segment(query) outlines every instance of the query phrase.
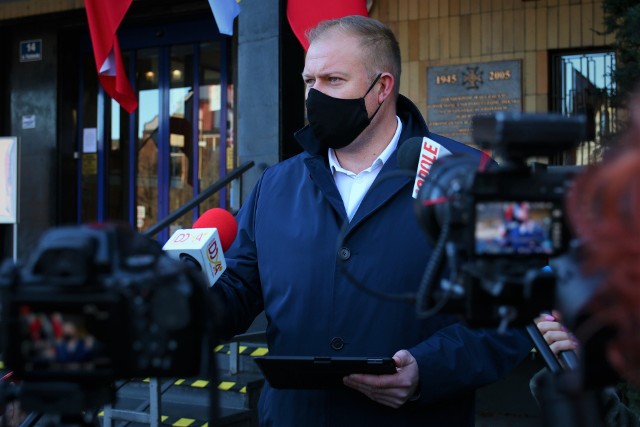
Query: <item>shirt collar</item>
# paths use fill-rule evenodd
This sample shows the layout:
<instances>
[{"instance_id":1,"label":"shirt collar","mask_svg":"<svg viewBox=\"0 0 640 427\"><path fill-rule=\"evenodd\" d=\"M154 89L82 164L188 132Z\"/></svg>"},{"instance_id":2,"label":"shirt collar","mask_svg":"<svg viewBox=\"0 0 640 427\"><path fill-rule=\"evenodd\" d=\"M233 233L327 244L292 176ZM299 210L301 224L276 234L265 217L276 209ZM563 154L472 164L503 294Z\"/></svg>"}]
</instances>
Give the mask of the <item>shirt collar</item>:
<instances>
[{"instance_id":1,"label":"shirt collar","mask_svg":"<svg viewBox=\"0 0 640 427\"><path fill-rule=\"evenodd\" d=\"M378 166L382 167L390 157L397 147L402 128L402 123L399 117L396 115L397 123L396 130L392 138L387 146L379 156L373 161L371 166L365 170L369 171ZM335 150L329 147L328 152L328 159L332 174L337 171L353 175L353 173L342 168L335 154Z\"/></svg>"}]
</instances>

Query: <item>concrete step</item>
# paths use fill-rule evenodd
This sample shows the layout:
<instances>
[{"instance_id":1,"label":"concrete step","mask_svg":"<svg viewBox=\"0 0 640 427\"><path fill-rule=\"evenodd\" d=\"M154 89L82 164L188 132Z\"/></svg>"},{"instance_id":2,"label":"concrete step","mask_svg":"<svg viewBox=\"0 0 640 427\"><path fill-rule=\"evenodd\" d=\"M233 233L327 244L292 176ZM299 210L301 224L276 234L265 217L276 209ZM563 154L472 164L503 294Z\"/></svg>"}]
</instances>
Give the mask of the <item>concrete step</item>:
<instances>
[{"instance_id":1,"label":"concrete step","mask_svg":"<svg viewBox=\"0 0 640 427\"><path fill-rule=\"evenodd\" d=\"M257 404L264 382L264 377L252 358L268 354L268 350L263 340L250 340L246 342L225 343L214 348L218 375L215 379L218 404L214 411L216 418L214 423L208 423L211 414L209 408L211 380L201 378L158 379L162 394L160 400L161 424L179 427L212 427L216 426L227 427L257 427ZM117 400L112 408L114 411L111 425L118 427L147 427L149 423L128 421L118 418L117 411L126 411L139 414L133 418L142 419L148 414L150 398L150 379L137 378L129 381L118 382ZM103 410L99 416L100 425L105 424Z\"/></svg>"},{"instance_id":2,"label":"concrete step","mask_svg":"<svg viewBox=\"0 0 640 427\"><path fill-rule=\"evenodd\" d=\"M181 405L169 404L163 404L160 419L160 424L176 427L253 427L257 426L257 410L251 410L228 408L220 408L216 413L216 417L214 422L209 422L210 415L206 408L196 408L186 415L184 413L185 407ZM117 427L148 427L149 423L123 421L114 419L112 426ZM107 427L104 423L104 413L101 413L98 420L103 427ZM129 403L133 411L137 402L131 400Z\"/></svg>"},{"instance_id":3,"label":"concrete step","mask_svg":"<svg viewBox=\"0 0 640 427\"><path fill-rule=\"evenodd\" d=\"M205 425L210 416L210 381L201 379L189 378L185 379L167 380L161 383L161 388L165 390L160 397L160 412L162 423L181 427ZM250 374L241 374L236 376L220 375L216 382L218 404L214 411L216 418L215 426L255 426L257 418L257 404L264 379L258 376ZM135 411L149 413L150 389L148 380L135 380L128 382L120 387L117 394L117 400L112 409L118 411ZM136 425L119 419L118 414L113 414L113 426Z\"/></svg>"},{"instance_id":4,"label":"concrete step","mask_svg":"<svg viewBox=\"0 0 640 427\"><path fill-rule=\"evenodd\" d=\"M249 342L247 343L226 343L215 348L216 365L218 376L215 380L218 406L215 411L217 418L214 426L224 426L253 427L257 425L257 406L264 379L253 358L268 353L267 346L260 342ZM177 378L159 380L160 387L163 391L160 400L161 423L178 427L192 426L197 427L205 425L210 416L209 408L211 380L200 378ZM118 410L147 412L150 399L150 379L136 379L119 384L116 403L113 408ZM118 427L131 426L137 427L135 423L118 421L115 414L113 425ZM210 422L207 427L213 427Z\"/></svg>"}]
</instances>

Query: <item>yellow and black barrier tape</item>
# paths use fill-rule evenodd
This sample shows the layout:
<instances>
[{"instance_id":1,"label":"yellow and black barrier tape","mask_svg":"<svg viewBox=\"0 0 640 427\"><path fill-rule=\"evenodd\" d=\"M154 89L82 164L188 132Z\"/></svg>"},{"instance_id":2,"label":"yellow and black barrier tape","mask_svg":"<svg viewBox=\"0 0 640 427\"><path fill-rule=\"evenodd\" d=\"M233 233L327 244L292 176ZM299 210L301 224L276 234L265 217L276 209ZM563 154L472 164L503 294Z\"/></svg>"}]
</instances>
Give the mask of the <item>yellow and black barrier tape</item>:
<instances>
[{"instance_id":1,"label":"yellow and black barrier tape","mask_svg":"<svg viewBox=\"0 0 640 427\"><path fill-rule=\"evenodd\" d=\"M178 379L174 381L173 385L178 386L184 386L202 389L209 387L211 381L200 379ZM217 389L223 391L230 391L242 393L246 393L247 391L246 384L243 384L231 381L222 381L218 383ZM149 383L150 378L146 378L141 381Z\"/></svg>"},{"instance_id":2,"label":"yellow and black barrier tape","mask_svg":"<svg viewBox=\"0 0 640 427\"><path fill-rule=\"evenodd\" d=\"M161 416L161 420L160 420L163 425L168 425L176 427L207 427L209 422L188 418L180 417L175 417Z\"/></svg>"},{"instance_id":3,"label":"yellow and black barrier tape","mask_svg":"<svg viewBox=\"0 0 640 427\"><path fill-rule=\"evenodd\" d=\"M164 415L160 417L160 422L164 425L168 425L176 427L208 427L208 422L206 421L183 417L171 417ZM98 413L98 417L104 417L104 411L101 411Z\"/></svg>"},{"instance_id":4,"label":"yellow and black barrier tape","mask_svg":"<svg viewBox=\"0 0 640 427\"><path fill-rule=\"evenodd\" d=\"M252 357L263 356L269 353L267 347L254 346L240 345L238 347L238 353L241 355L247 355ZM214 348L214 352L226 354L230 354L230 345L225 344L223 345L219 345Z\"/></svg>"}]
</instances>

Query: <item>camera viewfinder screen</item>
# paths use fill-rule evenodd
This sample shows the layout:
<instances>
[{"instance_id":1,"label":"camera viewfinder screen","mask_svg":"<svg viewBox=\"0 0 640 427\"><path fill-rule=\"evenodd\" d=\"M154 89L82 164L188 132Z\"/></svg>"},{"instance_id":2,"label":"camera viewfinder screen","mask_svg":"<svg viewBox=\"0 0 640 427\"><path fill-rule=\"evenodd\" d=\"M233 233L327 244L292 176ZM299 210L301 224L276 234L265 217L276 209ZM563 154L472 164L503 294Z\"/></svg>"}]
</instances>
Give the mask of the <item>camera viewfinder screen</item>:
<instances>
[{"instance_id":1,"label":"camera viewfinder screen","mask_svg":"<svg viewBox=\"0 0 640 427\"><path fill-rule=\"evenodd\" d=\"M476 203L476 216L474 241L476 255L498 256L503 255L554 255L562 246L562 209L557 203L545 201L489 201Z\"/></svg>"},{"instance_id":2,"label":"camera viewfinder screen","mask_svg":"<svg viewBox=\"0 0 640 427\"><path fill-rule=\"evenodd\" d=\"M25 304L20 306L19 316L20 332L20 350L23 360L23 365L26 372L49 373L73 373L93 372L102 368L108 368L111 363L105 352L106 348L105 343L100 340L94 330L98 331L104 327L94 316L87 316L75 311L63 311L41 310Z\"/></svg>"}]
</instances>

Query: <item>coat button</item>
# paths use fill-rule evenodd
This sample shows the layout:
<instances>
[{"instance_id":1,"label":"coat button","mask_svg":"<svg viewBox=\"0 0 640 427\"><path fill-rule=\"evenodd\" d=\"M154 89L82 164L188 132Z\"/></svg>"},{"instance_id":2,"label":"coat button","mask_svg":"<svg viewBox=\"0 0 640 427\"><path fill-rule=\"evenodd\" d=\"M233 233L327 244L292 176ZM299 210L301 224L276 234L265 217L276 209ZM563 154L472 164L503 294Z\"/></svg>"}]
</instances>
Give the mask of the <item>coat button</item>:
<instances>
[{"instance_id":1,"label":"coat button","mask_svg":"<svg viewBox=\"0 0 640 427\"><path fill-rule=\"evenodd\" d=\"M338 254L339 258L343 261L345 261L349 259L351 254L349 249L347 247L343 247L339 249Z\"/></svg>"},{"instance_id":2,"label":"coat button","mask_svg":"<svg viewBox=\"0 0 640 427\"><path fill-rule=\"evenodd\" d=\"M330 344L331 348L337 351L342 349L344 346L344 342L342 338L338 337L334 337L331 341Z\"/></svg>"}]
</instances>

